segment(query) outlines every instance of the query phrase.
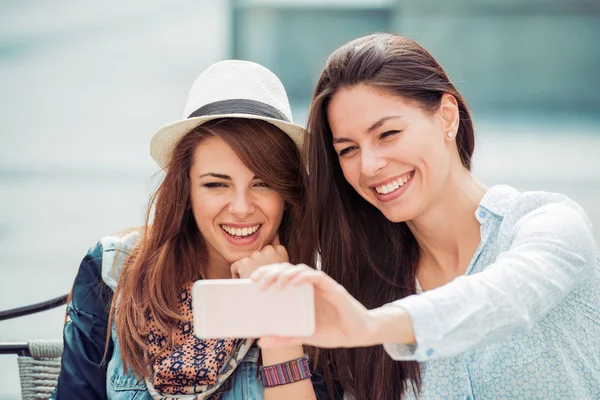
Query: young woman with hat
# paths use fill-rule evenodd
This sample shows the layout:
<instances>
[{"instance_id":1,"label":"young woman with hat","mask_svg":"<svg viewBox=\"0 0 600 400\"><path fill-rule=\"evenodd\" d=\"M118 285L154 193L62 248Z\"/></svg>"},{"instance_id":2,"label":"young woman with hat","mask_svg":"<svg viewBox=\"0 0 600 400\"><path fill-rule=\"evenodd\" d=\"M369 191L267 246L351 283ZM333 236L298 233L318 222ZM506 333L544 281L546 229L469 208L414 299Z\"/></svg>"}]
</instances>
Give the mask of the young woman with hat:
<instances>
[{"instance_id":1,"label":"young woman with hat","mask_svg":"<svg viewBox=\"0 0 600 400\"><path fill-rule=\"evenodd\" d=\"M347 398L356 399L579 399L600 399L600 263L590 224L582 209L565 195L541 192L520 192L508 186L483 187L470 172L475 133L466 103L435 59L416 42L397 35L378 34L354 40L332 53L317 84L309 116L309 183L308 206L312 224L302 242L320 254L322 271L288 264L259 268L252 277L266 288L276 283L280 286L313 282L318 323L315 335L306 339L261 338L261 348L302 343L331 349L321 350L315 366L324 370L328 381L340 383Z\"/></svg>"},{"instance_id":2,"label":"young woman with hat","mask_svg":"<svg viewBox=\"0 0 600 400\"><path fill-rule=\"evenodd\" d=\"M198 279L247 277L254 268L231 267L237 260L255 253L272 262L307 262L313 254L303 254L300 244L301 212L305 196L305 169L299 152L307 132L294 123L284 87L276 76L260 65L244 61L224 61L212 65L197 78L190 91L183 119L161 128L151 140L150 155L167 174L152 199L145 228L102 239L85 257L79 269L68 308L69 319L64 328L64 349L61 372L54 398L119 399L246 399L315 398L308 362L300 344L283 349L260 351L251 338L201 340L194 336L191 309L191 285Z\"/></svg>"}]
</instances>

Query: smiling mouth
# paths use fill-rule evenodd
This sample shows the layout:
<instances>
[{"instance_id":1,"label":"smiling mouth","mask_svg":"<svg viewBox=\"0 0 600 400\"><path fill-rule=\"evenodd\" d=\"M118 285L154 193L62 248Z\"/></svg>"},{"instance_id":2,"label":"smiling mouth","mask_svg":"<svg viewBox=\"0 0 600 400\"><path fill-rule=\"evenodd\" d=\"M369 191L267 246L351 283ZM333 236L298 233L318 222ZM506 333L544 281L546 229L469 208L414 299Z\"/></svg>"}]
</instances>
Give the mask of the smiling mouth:
<instances>
[{"instance_id":1,"label":"smiling mouth","mask_svg":"<svg viewBox=\"0 0 600 400\"><path fill-rule=\"evenodd\" d=\"M233 238L238 239L246 238L250 237L258 232L262 226L262 224L257 224L257 225L241 228L237 228L232 226L224 225L220 225L221 229L226 233Z\"/></svg>"},{"instance_id":2,"label":"smiling mouth","mask_svg":"<svg viewBox=\"0 0 600 400\"><path fill-rule=\"evenodd\" d=\"M414 171L412 171L399 177L387 183L382 185L374 186L373 188L378 194L383 195L389 194L394 192L402 187L414 177Z\"/></svg>"}]
</instances>

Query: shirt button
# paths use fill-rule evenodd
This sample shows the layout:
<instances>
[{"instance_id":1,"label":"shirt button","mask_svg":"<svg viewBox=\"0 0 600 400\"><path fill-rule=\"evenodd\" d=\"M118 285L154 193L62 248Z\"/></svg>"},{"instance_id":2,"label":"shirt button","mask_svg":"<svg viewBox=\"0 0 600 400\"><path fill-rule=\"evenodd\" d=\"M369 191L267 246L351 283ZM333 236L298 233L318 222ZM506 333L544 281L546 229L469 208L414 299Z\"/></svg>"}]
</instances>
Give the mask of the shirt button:
<instances>
[{"instance_id":1,"label":"shirt button","mask_svg":"<svg viewBox=\"0 0 600 400\"><path fill-rule=\"evenodd\" d=\"M426 354L429 358L434 352L434 349L428 349L426 353Z\"/></svg>"},{"instance_id":2,"label":"shirt button","mask_svg":"<svg viewBox=\"0 0 600 400\"><path fill-rule=\"evenodd\" d=\"M481 211L479 214L479 215L481 218L485 218L486 216L486 215L485 211Z\"/></svg>"}]
</instances>

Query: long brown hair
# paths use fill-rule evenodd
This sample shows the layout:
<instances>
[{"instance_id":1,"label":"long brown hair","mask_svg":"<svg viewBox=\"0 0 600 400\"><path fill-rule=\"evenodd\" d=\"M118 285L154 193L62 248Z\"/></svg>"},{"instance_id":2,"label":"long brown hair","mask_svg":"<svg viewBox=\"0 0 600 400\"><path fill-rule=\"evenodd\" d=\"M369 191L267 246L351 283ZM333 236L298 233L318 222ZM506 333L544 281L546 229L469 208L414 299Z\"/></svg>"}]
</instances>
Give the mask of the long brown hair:
<instances>
[{"instance_id":1,"label":"long brown hair","mask_svg":"<svg viewBox=\"0 0 600 400\"><path fill-rule=\"evenodd\" d=\"M330 56L317 84L308 118L308 128L311 133L308 149L310 178L307 204L310 224L304 243L320 253L322 270L342 285L367 308L371 309L415 293L417 267L420 253L417 242L405 223L393 223L358 194L344 178L333 144L327 113L329 103L333 95L342 88L361 84L365 84L384 92L401 97L430 113L438 110L442 96L446 93L453 95L459 104L460 124L456 139L462 163L469 170L474 144L474 131L466 104L441 67L428 52L412 40L393 34L375 34L354 40L339 48ZM399 399L410 390L419 393L421 381L420 368L418 362L396 362L391 360L380 345L373 348L316 350L316 367L323 371L330 391L334 380L338 380L347 394L356 399Z\"/></svg>"},{"instance_id":2,"label":"long brown hair","mask_svg":"<svg viewBox=\"0 0 600 400\"><path fill-rule=\"evenodd\" d=\"M184 284L201 277L207 258L206 248L191 211L189 173L197 146L208 137L219 137L227 143L247 167L284 198L286 206L279 230L280 241L287 249L292 263L309 262L314 253L301 254L299 240L302 236L301 214L305 200L306 184L305 170L299 151L292 140L278 128L264 121L245 119L218 119L200 126L184 136L174 148L164 179L151 200L141 241L128 258L121 274L111 307L109 329L114 321L125 370L131 368L138 377L146 376L151 361L145 357L147 342L144 336L147 312L151 314L162 332L170 332L165 345L170 346L178 322L182 319L177 310L177 293Z\"/></svg>"}]
</instances>

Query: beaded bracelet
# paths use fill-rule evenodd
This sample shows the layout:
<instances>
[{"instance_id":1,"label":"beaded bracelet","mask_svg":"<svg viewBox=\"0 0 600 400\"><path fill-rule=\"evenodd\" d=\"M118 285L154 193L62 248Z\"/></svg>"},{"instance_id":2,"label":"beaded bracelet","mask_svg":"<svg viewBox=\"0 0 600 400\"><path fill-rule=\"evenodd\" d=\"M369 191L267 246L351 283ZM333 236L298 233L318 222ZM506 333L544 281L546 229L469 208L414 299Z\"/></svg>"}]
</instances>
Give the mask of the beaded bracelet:
<instances>
[{"instance_id":1,"label":"beaded bracelet","mask_svg":"<svg viewBox=\"0 0 600 400\"><path fill-rule=\"evenodd\" d=\"M295 360L269 366L262 366L259 368L260 378L264 387L270 387L288 384L310 378L312 375L308 363L308 358L306 355Z\"/></svg>"}]
</instances>

